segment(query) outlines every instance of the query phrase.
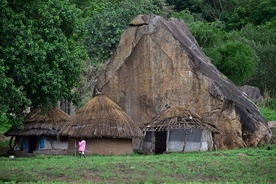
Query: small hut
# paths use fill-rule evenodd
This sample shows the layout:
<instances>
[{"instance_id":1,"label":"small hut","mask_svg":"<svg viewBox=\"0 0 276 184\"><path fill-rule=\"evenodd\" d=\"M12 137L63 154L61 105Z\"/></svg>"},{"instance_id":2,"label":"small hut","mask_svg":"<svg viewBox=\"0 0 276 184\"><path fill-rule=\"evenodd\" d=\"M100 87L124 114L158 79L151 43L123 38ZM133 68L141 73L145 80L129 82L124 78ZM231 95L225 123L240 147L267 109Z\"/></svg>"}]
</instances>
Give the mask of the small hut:
<instances>
[{"instance_id":1,"label":"small hut","mask_svg":"<svg viewBox=\"0 0 276 184\"><path fill-rule=\"evenodd\" d=\"M30 112L24 119L23 126L21 127L13 127L4 134L4 135L8 136L12 136L11 140L15 136L14 146L10 146L16 151L21 151L31 153L59 154L67 153L68 144L68 140L57 140L58 133L65 124L69 119L69 115L57 108L55 108L51 111L45 111L40 108L37 108Z\"/></svg>"},{"instance_id":2,"label":"small hut","mask_svg":"<svg viewBox=\"0 0 276 184\"><path fill-rule=\"evenodd\" d=\"M141 138L143 135L140 129L127 115L123 109L116 104L111 100L103 94L99 93L93 98L83 106L73 115L68 123L68 126L66 126L60 131L59 136L69 136L68 154L76 154L78 147L78 141L83 137L86 141L86 154L95 154L108 155L112 154L117 155L133 153L132 140L134 138Z\"/></svg>"},{"instance_id":3,"label":"small hut","mask_svg":"<svg viewBox=\"0 0 276 184\"><path fill-rule=\"evenodd\" d=\"M146 124L142 127L145 137L141 145L142 152L146 154L158 154L166 152L182 152L205 151L213 149L213 144L212 133L218 133L215 127L207 123L203 122L199 115L188 110L181 106L177 106L175 107L169 107L156 116L152 121Z\"/></svg>"}]
</instances>

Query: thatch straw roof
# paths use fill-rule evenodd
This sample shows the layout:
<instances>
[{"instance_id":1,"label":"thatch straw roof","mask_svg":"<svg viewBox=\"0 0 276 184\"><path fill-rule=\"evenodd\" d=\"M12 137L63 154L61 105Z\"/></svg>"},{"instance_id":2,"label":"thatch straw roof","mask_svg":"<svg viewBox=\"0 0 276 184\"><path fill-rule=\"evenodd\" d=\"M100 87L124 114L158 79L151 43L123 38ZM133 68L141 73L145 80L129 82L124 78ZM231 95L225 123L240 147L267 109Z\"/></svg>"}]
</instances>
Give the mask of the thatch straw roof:
<instances>
[{"instance_id":1,"label":"thatch straw roof","mask_svg":"<svg viewBox=\"0 0 276 184\"><path fill-rule=\"evenodd\" d=\"M60 130L65 124L69 119L70 116L68 114L57 108L53 108L53 110L51 111L44 112L41 108L37 108L29 113L24 119L23 125L22 128L17 127L13 127L4 134L7 136L18 136L22 135L26 136L35 135L45 135L56 136Z\"/></svg>"},{"instance_id":2,"label":"thatch straw roof","mask_svg":"<svg viewBox=\"0 0 276 184\"><path fill-rule=\"evenodd\" d=\"M60 136L79 137L91 138L94 137L101 137L124 138L138 138L143 136L143 135L140 129L128 116L123 109L116 104L110 99L103 94L99 94L93 98L82 107L73 115L68 123L69 125L63 128L60 132Z\"/></svg>"},{"instance_id":3,"label":"thatch straw roof","mask_svg":"<svg viewBox=\"0 0 276 184\"><path fill-rule=\"evenodd\" d=\"M196 127L201 129L206 128L214 132L218 132L218 130L212 125L203 121L203 120L199 115L188 110L181 106L174 106L176 107L171 107L166 109L159 114L154 117L153 120L146 124L142 127L140 128L144 131L142 132L149 131L160 131L172 129L182 129L180 128L188 129Z\"/></svg>"}]
</instances>

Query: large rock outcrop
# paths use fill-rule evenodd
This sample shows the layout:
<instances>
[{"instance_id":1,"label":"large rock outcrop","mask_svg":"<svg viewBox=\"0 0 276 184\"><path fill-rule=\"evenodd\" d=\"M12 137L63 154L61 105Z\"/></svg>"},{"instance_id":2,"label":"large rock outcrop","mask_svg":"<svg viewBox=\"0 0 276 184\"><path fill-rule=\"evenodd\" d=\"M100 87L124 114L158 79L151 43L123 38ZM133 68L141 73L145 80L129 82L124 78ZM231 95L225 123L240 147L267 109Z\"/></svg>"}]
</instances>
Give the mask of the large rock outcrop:
<instances>
[{"instance_id":1,"label":"large rock outcrop","mask_svg":"<svg viewBox=\"0 0 276 184\"><path fill-rule=\"evenodd\" d=\"M249 98L253 103L258 104L262 103L264 99L258 87L246 85L242 86L240 86L239 89L248 96L246 97Z\"/></svg>"},{"instance_id":2,"label":"large rock outcrop","mask_svg":"<svg viewBox=\"0 0 276 184\"><path fill-rule=\"evenodd\" d=\"M185 24L182 20L172 19L166 20L159 16L149 15L139 15L130 23L131 27L122 34L121 39L116 52L109 60L107 67L99 78L96 84L97 88L125 110L132 120L140 125L148 122L157 114L164 110L165 104L173 106L180 105L198 114L210 123L217 127L221 133L215 135L214 140L218 149L227 149L236 147L255 146L260 142L267 143L271 136L271 132L265 120L261 115L257 107L230 81L223 76L205 55Z\"/></svg>"}]
</instances>

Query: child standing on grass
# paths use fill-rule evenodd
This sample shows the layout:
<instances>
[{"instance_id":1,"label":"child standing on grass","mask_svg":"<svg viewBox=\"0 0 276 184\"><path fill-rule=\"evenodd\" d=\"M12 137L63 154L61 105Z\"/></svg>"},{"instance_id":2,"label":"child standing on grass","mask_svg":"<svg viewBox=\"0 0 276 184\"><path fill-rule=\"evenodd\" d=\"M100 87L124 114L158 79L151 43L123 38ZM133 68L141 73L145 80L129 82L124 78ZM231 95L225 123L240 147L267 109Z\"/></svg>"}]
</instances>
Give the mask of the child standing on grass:
<instances>
[{"instance_id":1,"label":"child standing on grass","mask_svg":"<svg viewBox=\"0 0 276 184\"><path fill-rule=\"evenodd\" d=\"M85 154L84 153L86 145L86 141L84 139L83 137L79 143L79 153L81 159L82 155L85 159Z\"/></svg>"}]
</instances>

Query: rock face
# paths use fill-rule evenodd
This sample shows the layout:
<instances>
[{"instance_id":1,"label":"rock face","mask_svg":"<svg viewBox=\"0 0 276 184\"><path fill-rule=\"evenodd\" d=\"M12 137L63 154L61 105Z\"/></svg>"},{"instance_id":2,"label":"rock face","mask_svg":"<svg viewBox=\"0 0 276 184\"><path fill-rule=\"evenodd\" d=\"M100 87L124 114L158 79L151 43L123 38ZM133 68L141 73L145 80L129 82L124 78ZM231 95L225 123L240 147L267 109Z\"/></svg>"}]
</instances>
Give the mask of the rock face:
<instances>
[{"instance_id":1,"label":"rock face","mask_svg":"<svg viewBox=\"0 0 276 184\"><path fill-rule=\"evenodd\" d=\"M126 111L129 116L140 126L148 122L157 114L164 110L166 104L173 106L182 106L198 114L210 123L219 129L220 134L214 135L214 141L217 148L222 149L250 146L255 146L261 142L265 143L269 141L271 133L266 121L261 115L256 106L230 81L224 78L223 76L205 55L201 49L185 24L182 20L174 19L166 20L159 16L149 15L139 15L130 23L131 27L122 34L121 39L116 52L110 59L106 68L96 83L96 87Z\"/></svg>"},{"instance_id":2,"label":"rock face","mask_svg":"<svg viewBox=\"0 0 276 184\"><path fill-rule=\"evenodd\" d=\"M269 126L272 132L272 137L270 141L271 144L276 144L276 121L270 121L269 123L268 121L268 126Z\"/></svg>"},{"instance_id":3,"label":"rock face","mask_svg":"<svg viewBox=\"0 0 276 184\"><path fill-rule=\"evenodd\" d=\"M240 90L245 93L250 100L257 104L259 104L263 101L263 97L260 92L259 88L258 88L254 86L245 85L238 88L240 89Z\"/></svg>"}]
</instances>

